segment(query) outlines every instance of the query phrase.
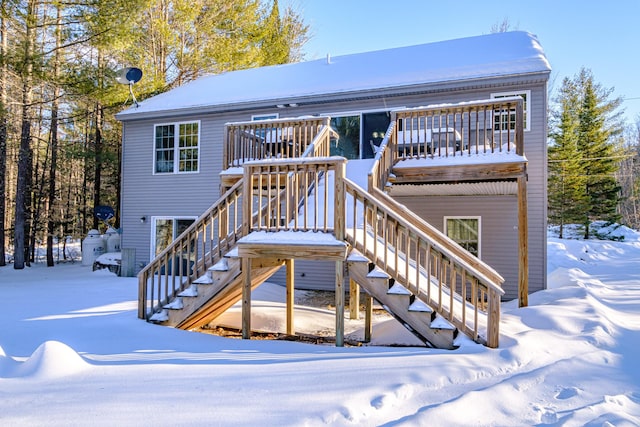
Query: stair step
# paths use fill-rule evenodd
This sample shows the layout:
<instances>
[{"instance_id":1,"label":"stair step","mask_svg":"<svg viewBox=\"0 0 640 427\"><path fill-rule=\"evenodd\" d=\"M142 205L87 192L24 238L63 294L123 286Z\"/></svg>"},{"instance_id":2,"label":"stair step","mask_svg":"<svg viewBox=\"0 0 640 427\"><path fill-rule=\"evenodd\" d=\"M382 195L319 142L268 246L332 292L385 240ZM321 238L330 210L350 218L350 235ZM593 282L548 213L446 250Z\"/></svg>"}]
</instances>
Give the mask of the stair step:
<instances>
[{"instance_id":1,"label":"stair step","mask_svg":"<svg viewBox=\"0 0 640 427\"><path fill-rule=\"evenodd\" d=\"M198 295L196 282L192 282L195 284L193 284L188 288L182 291L177 295L180 297L197 297L197 295Z\"/></svg>"},{"instance_id":2,"label":"stair step","mask_svg":"<svg viewBox=\"0 0 640 427\"><path fill-rule=\"evenodd\" d=\"M369 259L367 258L358 251L356 250L352 250L349 254L347 258L347 262L364 262L369 263Z\"/></svg>"},{"instance_id":3,"label":"stair step","mask_svg":"<svg viewBox=\"0 0 640 427\"><path fill-rule=\"evenodd\" d=\"M412 293L406 288L402 285L398 283L394 283L389 289L386 294L395 295L412 295Z\"/></svg>"},{"instance_id":4,"label":"stair step","mask_svg":"<svg viewBox=\"0 0 640 427\"><path fill-rule=\"evenodd\" d=\"M149 319L149 321L157 323L165 322L169 319L168 310L164 309L160 311L153 314Z\"/></svg>"},{"instance_id":5,"label":"stair step","mask_svg":"<svg viewBox=\"0 0 640 427\"><path fill-rule=\"evenodd\" d=\"M234 259L235 258L239 258L237 246L227 252L224 256L226 258Z\"/></svg>"},{"instance_id":6,"label":"stair step","mask_svg":"<svg viewBox=\"0 0 640 427\"><path fill-rule=\"evenodd\" d=\"M409 311L416 312L418 312L433 313L433 309L421 300L417 299L415 299L411 304L409 307Z\"/></svg>"},{"instance_id":7,"label":"stair step","mask_svg":"<svg viewBox=\"0 0 640 427\"><path fill-rule=\"evenodd\" d=\"M226 258L222 258L222 259L208 269L208 271L212 272L215 271L228 271L229 269L228 259Z\"/></svg>"},{"instance_id":8,"label":"stair step","mask_svg":"<svg viewBox=\"0 0 640 427\"><path fill-rule=\"evenodd\" d=\"M377 266L367 274L367 277L372 278L378 278L389 279L392 277Z\"/></svg>"},{"instance_id":9,"label":"stair step","mask_svg":"<svg viewBox=\"0 0 640 427\"><path fill-rule=\"evenodd\" d=\"M431 323L430 327L433 329L444 330L448 330L455 331L456 327L449 322L444 318L440 316L437 316Z\"/></svg>"},{"instance_id":10,"label":"stair step","mask_svg":"<svg viewBox=\"0 0 640 427\"><path fill-rule=\"evenodd\" d=\"M179 310L180 310L184 307L183 302L181 297L177 297L171 302L163 306L164 309Z\"/></svg>"},{"instance_id":11,"label":"stair step","mask_svg":"<svg viewBox=\"0 0 640 427\"><path fill-rule=\"evenodd\" d=\"M192 283L197 284L204 284L202 285L212 284L213 282L211 275L209 273L205 273L207 274L201 276L192 282Z\"/></svg>"}]
</instances>

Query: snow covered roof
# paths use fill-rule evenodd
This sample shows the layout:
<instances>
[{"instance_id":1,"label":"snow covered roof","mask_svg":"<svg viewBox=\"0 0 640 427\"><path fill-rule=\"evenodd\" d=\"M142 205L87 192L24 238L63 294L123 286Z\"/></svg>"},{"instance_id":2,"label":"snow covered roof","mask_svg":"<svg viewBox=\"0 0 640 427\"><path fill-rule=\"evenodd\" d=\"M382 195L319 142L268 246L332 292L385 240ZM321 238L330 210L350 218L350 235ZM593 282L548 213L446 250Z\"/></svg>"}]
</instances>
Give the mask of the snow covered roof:
<instances>
[{"instance_id":1,"label":"snow covered roof","mask_svg":"<svg viewBox=\"0 0 640 427\"><path fill-rule=\"evenodd\" d=\"M124 120L167 114L179 114L185 110L216 111L252 106L276 105L283 101L291 102L326 96L330 94L350 94L380 89L409 89L415 86L493 77L523 75L550 71L550 66L536 36L526 32L516 31L485 35L384 50L326 58L311 61L249 69L202 77L182 86L140 102L138 107L132 107L118 114L117 119Z\"/></svg>"}]
</instances>

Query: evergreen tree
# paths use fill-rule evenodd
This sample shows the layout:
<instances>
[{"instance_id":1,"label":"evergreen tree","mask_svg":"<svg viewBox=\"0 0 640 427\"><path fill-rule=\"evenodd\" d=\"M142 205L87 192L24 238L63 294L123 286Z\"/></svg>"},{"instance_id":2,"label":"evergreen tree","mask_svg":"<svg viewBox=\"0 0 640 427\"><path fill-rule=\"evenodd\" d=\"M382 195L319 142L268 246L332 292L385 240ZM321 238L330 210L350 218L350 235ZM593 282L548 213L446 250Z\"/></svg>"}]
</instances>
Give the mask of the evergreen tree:
<instances>
[{"instance_id":1,"label":"evergreen tree","mask_svg":"<svg viewBox=\"0 0 640 427\"><path fill-rule=\"evenodd\" d=\"M577 112L573 107L577 104L578 94L576 86L570 79L565 78L559 97L560 110L554 118L554 129L550 136L553 141L548 150L549 158L548 198L549 220L560 227L559 234L562 239L565 224L576 223L584 223L588 206L588 200L586 192L586 181L583 164L580 158L578 135L579 119Z\"/></svg>"},{"instance_id":2,"label":"evergreen tree","mask_svg":"<svg viewBox=\"0 0 640 427\"><path fill-rule=\"evenodd\" d=\"M585 238L589 238L589 226L592 221L597 220L616 221L620 218L617 209L620 198L620 187L617 183L615 176L619 166L618 157L617 137L622 133L622 128L614 113L615 109L621 104L621 99L607 100L612 90L605 90L600 85L595 83L590 71L583 69L578 76L582 87L582 100L579 111L579 142L583 157L587 177L586 191L589 202L585 224Z\"/></svg>"},{"instance_id":3,"label":"evergreen tree","mask_svg":"<svg viewBox=\"0 0 640 427\"><path fill-rule=\"evenodd\" d=\"M564 223L568 220L580 222L584 225L585 231L584 237L589 239L589 226L593 220L615 221L619 219L617 208L620 201L620 189L615 177L619 165L618 146L619 137L622 133L621 112L616 111L621 103L621 99L609 99L612 89L605 89L594 81L591 71L583 68L573 79L565 79L558 97L559 111L556 115L557 119L552 123L550 136L553 142L549 149L549 217L551 221ZM566 192L568 182L570 190Z\"/></svg>"},{"instance_id":4,"label":"evergreen tree","mask_svg":"<svg viewBox=\"0 0 640 427\"><path fill-rule=\"evenodd\" d=\"M265 21L263 28L264 34L262 38L261 50L262 58L259 65L271 65L282 64L296 61L301 59L301 47L307 40L307 35L308 27L304 25L298 15L289 7L285 10L284 17L281 18L279 8L278 0L274 0L271 10Z\"/></svg>"}]
</instances>

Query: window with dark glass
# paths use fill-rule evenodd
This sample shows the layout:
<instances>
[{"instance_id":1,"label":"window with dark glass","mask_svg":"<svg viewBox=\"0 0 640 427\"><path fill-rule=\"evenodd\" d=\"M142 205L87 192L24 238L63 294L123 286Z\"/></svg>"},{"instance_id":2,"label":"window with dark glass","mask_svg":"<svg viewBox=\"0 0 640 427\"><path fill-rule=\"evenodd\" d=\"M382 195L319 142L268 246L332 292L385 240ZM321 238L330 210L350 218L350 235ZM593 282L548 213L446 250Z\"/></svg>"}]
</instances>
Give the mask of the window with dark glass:
<instances>
[{"instance_id":1,"label":"window with dark glass","mask_svg":"<svg viewBox=\"0 0 640 427\"><path fill-rule=\"evenodd\" d=\"M445 217L445 231L446 235L460 245L465 249L477 257L480 257L480 218L474 217L465 218L461 217Z\"/></svg>"}]
</instances>

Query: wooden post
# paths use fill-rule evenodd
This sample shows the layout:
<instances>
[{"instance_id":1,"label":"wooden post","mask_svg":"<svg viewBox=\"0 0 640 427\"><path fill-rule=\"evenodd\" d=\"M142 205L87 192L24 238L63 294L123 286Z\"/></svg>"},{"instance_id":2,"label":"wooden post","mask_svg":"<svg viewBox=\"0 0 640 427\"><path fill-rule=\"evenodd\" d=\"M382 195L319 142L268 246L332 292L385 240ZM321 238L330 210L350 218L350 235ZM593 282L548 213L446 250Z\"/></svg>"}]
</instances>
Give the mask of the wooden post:
<instances>
[{"instance_id":1,"label":"wooden post","mask_svg":"<svg viewBox=\"0 0 640 427\"><path fill-rule=\"evenodd\" d=\"M346 175L346 160L344 160L336 164L334 176L334 233L337 240L345 240L345 220L346 215L345 204L346 196L344 180L343 180Z\"/></svg>"},{"instance_id":2,"label":"wooden post","mask_svg":"<svg viewBox=\"0 0 640 427\"><path fill-rule=\"evenodd\" d=\"M519 307L524 307L528 306L528 223L527 200L527 195L526 176L517 178L518 194L518 215L519 247L519 262L518 285Z\"/></svg>"},{"instance_id":3,"label":"wooden post","mask_svg":"<svg viewBox=\"0 0 640 427\"><path fill-rule=\"evenodd\" d=\"M364 341L368 343L371 341L372 333L372 325L373 303L373 297L367 293L365 295L365 316L364 337Z\"/></svg>"},{"instance_id":4,"label":"wooden post","mask_svg":"<svg viewBox=\"0 0 640 427\"><path fill-rule=\"evenodd\" d=\"M242 231L244 237L249 234L251 226L253 191L252 193L253 185L253 180L251 174L251 170L246 164L244 167L243 179L244 179L243 185L243 189L242 218Z\"/></svg>"},{"instance_id":5,"label":"wooden post","mask_svg":"<svg viewBox=\"0 0 640 427\"><path fill-rule=\"evenodd\" d=\"M294 260L292 259L285 260L286 272L286 302L287 318L286 331L288 335L295 335L294 326Z\"/></svg>"},{"instance_id":6,"label":"wooden post","mask_svg":"<svg viewBox=\"0 0 640 427\"><path fill-rule=\"evenodd\" d=\"M488 309L487 340L487 346L491 348L497 348L499 345L499 334L500 312L500 296L493 288L489 288L488 291L489 305Z\"/></svg>"},{"instance_id":7,"label":"wooden post","mask_svg":"<svg viewBox=\"0 0 640 427\"><path fill-rule=\"evenodd\" d=\"M350 315L350 319L355 320L359 319L360 291L359 286L355 281L350 279L349 283L350 285L350 294L349 303Z\"/></svg>"},{"instance_id":8,"label":"wooden post","mask_svg":"<svg viewBox=\"0 0 640 427\"><path fill-rule=\"evenodd\" d=\"M250 339L251 335L251 259L247 257L242 257L242 264L243 284L242 293L242 339Z\"/></svg>"},{"instance_id":9,"label":"wooden post","mask_svg":"<svg viewBox=\"0 0 640 427\"><path fill-rule=\"evenodd\" d=\"M345 306L344 301L344 288L343 283L344 261L336 261L335 272L335 276L336 280L335 285L335 294L336 316L336 347L344 347L344 310Z\"/></svg>"},{"instance_id":10,"label":"wooden post","mask_svg":"<svg viewBox=\"0 0 640 427\"><path fill-rule=\"evenodd\" d=\"M135 248L121 248L121 262L119 275L122 277L135 277L135 264L136 252Z\"/></svg>"}]
</instances>

